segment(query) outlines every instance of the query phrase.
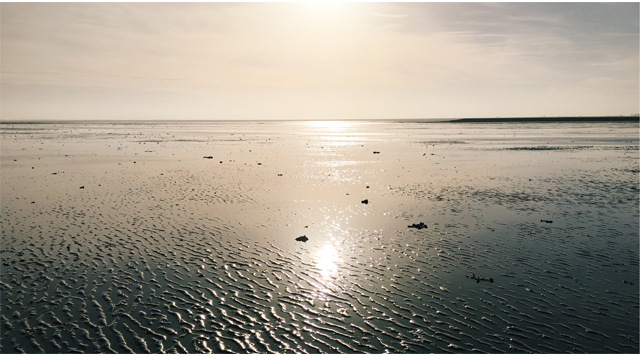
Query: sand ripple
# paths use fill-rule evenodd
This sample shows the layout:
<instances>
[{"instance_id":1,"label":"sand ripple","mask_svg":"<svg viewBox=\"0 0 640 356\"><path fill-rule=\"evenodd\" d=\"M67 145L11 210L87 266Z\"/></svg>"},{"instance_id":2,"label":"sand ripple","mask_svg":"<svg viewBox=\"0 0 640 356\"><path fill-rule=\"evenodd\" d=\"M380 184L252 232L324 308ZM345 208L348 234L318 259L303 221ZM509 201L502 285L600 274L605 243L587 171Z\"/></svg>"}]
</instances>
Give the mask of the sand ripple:
<instances>
[{"instance_id":1,"label":"sand ripple","mask_svg":"<svg viewBox=\"0 0 640 356\"><path fill-rule=\"evenodd\" d=\"M239 123L230 131L222 126L181 128L175 126L91 127L40 127L36 130L3 132L1 230L1 353L55 353L282 353L451 353L474 352L505 353L638 353L638 287L628 281L638 282L638 143L616 142L609 132L601 141L563 144L560 135L547 150L534 142L498 143L491 138L475 138L463 125L435 127L443 132L461 131L465 144L451 144L407 124L394 135L382 135L380 127L357 126L349 132L374 132L336 141L316 128L303 135L283 122L259 128ZM408 229L406 225L426 221L427 229ZM585 132L598 131L600 124L589 124ZM306 243L294 240L303 233L310 237Z\"/></svg>"}]
</instances>

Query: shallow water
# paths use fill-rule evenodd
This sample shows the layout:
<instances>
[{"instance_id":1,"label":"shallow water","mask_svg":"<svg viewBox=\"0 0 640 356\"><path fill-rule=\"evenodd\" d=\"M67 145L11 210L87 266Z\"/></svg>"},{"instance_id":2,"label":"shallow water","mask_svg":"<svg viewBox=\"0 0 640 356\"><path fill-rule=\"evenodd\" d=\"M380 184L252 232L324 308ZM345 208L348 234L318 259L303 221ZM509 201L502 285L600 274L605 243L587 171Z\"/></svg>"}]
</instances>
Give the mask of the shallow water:
<instances>
[{"instance_id":1,"label":"shallow water","mask_svg":"<svg viewBox=\"0 0 640 356\"><path fill-rule=\"evenodd\" d=\"M319 353L447 352L639 353L639 274L638 124L610 123L481 124L361 122L228 122L224 123L88 124L0 124L1 154L1 353L162 352ZM427 229L408 228L423 221ZM472 274L492 281L468 278ZM308 242L295 241L306 234Z\"/></svg>"}]
</instances>

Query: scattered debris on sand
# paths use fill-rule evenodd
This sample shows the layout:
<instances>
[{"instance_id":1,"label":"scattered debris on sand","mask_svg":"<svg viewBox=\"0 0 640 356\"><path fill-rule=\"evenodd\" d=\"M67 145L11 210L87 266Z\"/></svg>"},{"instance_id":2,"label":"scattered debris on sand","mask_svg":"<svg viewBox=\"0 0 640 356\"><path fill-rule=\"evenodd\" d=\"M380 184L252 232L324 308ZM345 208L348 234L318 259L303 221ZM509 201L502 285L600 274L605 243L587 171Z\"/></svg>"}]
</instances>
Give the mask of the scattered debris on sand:
<instances>
[{"instance_id":1,"label":"scattered debris on sand","mask_svg":"<svg viewBox=\"0 0 640 356\"><path fill-rule=\"evenodd\" d=\"M415 228L421 230L419 229L427 228L428 226L422 222L421 222L418 224L409 225L408 228Z\"/></svg>"},{"instance_id":2,"label":"scattered debris on sand","mask_svg":"<svg viewBox=\"0 0 640 356\"><path fill-rule=\"evenodd\" d=\"M492 283L494 282L493 278L486 278L478 276L477 276L473 273L470 275L465 275L465 277L476 280L476 283L478 283L481 281L488 281Z\"/></svg>"},{"instance_id":3,"label":"scattered debris on sand","mask_svg":"<svg viewBox=\"0 0 640 356\"><path fill-rule=\"evenodd\" d=\"M305 242L309 240L307 236L306 238L306 235L302 235L304 236L297 237L296 240L296 241L300 241Z\"/></svg>"}]
</instances>

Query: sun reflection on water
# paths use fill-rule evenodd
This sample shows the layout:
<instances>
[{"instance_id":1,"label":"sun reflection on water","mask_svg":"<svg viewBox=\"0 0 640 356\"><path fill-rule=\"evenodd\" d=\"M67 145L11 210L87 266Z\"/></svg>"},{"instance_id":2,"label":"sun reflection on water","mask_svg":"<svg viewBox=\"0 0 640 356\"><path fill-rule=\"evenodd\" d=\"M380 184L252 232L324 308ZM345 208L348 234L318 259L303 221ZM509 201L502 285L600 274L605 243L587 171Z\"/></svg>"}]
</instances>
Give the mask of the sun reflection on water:
<instances>
[{"instance_id":1,"label":"sun reflection on water","mask_svg":"<svg viewBox=\"0 0 640 356\"><path fill-rule=\"evenodd\" d=\"M334 246L330 244L326 244L317 252L316 257L316 265L320 271L322 277L326 280L333 276L337 275L338 268L338 264L337 264L340 260L338 253Z\"/></svg>"},{"instance_id":2,"label":"sun reflection on water","mask_svg":"<svg viewBox=\"0 0 640 356\"><path fill-rule=\"evenodd\" d=\"M308 122L309 126L318 129L325 130L328 132L338 132L343 131L354 126L353 123L342 121L312 121Z\"/></svg>"}]
</instances>

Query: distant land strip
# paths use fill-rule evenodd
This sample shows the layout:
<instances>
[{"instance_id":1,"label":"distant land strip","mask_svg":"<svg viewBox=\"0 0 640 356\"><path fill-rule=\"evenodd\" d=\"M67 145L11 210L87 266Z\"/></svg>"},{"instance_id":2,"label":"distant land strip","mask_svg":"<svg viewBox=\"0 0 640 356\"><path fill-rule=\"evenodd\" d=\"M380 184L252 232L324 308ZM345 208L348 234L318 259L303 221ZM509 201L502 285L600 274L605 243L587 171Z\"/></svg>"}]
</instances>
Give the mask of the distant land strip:
<instances>
[{"instance_id":1,"label":"distant land strip","mask_svg":"<svg viewBox=\"0 0 640 356\"><path fill-rule=\"evenodd\" d=\"M327 121L346 122L402 122L429 123L513 123L536 122L640 122L640 115L633 115L629 116L594 116L572 117L515 117L493 118L463 118L459 119L443 118L414 118L392 119L282 119L278 120L270 119L227 119L193 120L189 119L181 120L172 119L168 120L63 120L2 120L0 117L0 125L51 124L85 124L108 125L145 125L168 124L194 124L243 122L247 123L284 122Z\"/></svg>"},{"instance_id":2,"label":"distant land strip","mask_svg":"<svg viewBox=\"0 0 640 356\"><path fill-rule=\"evenodd\" d=\"M509 122L640 122L640 118L637 114L633 116L604 116L582 117L524 117L502 118L467 118L451 120L447 122L466 123L487 123L496 122L494 123Z\"/></svg>"}]
</instances>

